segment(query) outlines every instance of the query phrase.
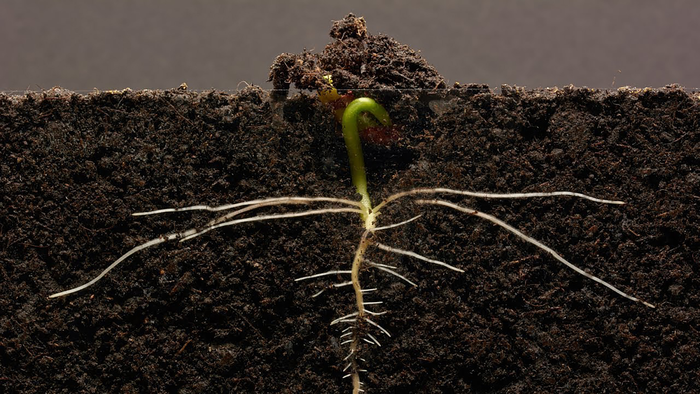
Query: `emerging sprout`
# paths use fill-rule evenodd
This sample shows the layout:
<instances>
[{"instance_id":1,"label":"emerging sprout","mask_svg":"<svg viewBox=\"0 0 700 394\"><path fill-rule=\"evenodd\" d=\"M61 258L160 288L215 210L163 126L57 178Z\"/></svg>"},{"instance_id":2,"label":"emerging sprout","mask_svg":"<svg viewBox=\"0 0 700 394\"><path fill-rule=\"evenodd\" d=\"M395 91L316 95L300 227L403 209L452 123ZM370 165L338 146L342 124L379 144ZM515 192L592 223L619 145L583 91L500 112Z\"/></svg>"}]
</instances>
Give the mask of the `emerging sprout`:
<instances>
[{"instance_id":1,"label":"emerging sprout","mask_svg":"<svg viewBox=\"0 0 700 394\"><path fill-rule=\"evenodd\" d=\"M369 112L384 126L391 126L391 121L389 115L386 110L373 99L367 97L363 97L354 100L346 107L342 119L342 128L349 159L351 171L352 181L362 198L361 202L363 211L362 219L366 221L372 209L370 197L367 190L367 181L363 154L359 136L358 123L358 118L362 112Z\"/></svg>"},{"instance_id":2,"label":"emerging sprout","mask_svg":"<svg viewBox=\"0 0 700 394\"><path fill-rule=\"evenodd\" d=\"M323 77L324 81L328 83L328 88L323 88L318 90L319 99L323 104L329 104L338 100L341 99L341 95L337 91L337 90L333 85L333 83L331 75L326 75Z\"/></svg>"}]
</instances>

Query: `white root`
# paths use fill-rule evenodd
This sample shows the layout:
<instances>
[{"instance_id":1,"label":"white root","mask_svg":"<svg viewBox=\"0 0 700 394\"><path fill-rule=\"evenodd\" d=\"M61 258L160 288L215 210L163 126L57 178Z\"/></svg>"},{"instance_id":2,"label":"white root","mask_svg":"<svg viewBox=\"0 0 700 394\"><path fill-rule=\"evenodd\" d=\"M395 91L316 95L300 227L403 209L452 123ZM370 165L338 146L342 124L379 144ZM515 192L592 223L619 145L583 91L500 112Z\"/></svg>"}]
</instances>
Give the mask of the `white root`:
<instances>
[{"instance_id":1,"label":"white root","mask_svg":"<svg viewBox=\"0 0 700 394\"><path fill-rule=\"evenodd\" d=\"M375 208L375 212L389 203L404 197L420 194L452 194L478 198L499 199L514 199L564 196L580 198L600 203L620 205L624 205L626 202L615 200L599 199L585 194L566 191L544 192L522 193L491 193L467 191L444 188L419 188L393 194L387 198Z\"/></svg>"},{"instance_id":2,"label":"white root","mask_svg":"<svg viewBox=\"0 0 700 394\"><path fill-rule=\"evenodd\" d=\"M375 337L371 334L370 333L366 333L366 334L377 346L381 347L381 345L379 341L378 341L376 337Z\"/></svg>"},{"instance_id":3,"label":"white root","mask_svg":"<svg viewBox=\"0 0 700 394\"><path fill-rule=\"evenodd\" d=\"M503 221L491 215L469 208L460 206L450 202L442 200L417 200L416 202L420 204L427 204L438 205L448 207L464 213L485 219L507 230L527 242L532 244L545 251L562 263L571 269L587 278L603 285L622 296L635 302L638 302L655 309L654 305L632 296L618 289L614 286L599 278L586 272L565 259L552 249L535 239L530 237Z\"/></svg>"},{"instance_id":4,"label":"white root","mask_svg":"<svg viewBox=\"0 0 700 394\"><path fill-rule=\"evenodd\" d=\"M180 242L188 240L197 237L215 229L223 227L230 226L242 223L281 219L286 218L294 218L313 215L318 215L330 213L353 213L360 214L362 210L351 208L324 208L326 209L321 209L299 212L280 214L263 215L252 217L233 220L206 226L202 229L181 239Z\"/></svg>"},{"instance_id":5,"label":"white root","mask_svg":"<svg viewBox=\"0 0 700 394\"><path fill-rule=\"evenodd\" d=\"M197 205L178 208L169 208L149 211L133 213L132 216L145 216L165 213L191 211L194 210L203 210L213 212L217 212L246 206L257 205L270 205L270 203L275 205L288 204L303 204L315 202L328 202L339 203L361 208L361 203L352 200L326 197L293 197L279 197L246 201L238 203L222 205L221 206Z\"/></svg>"},{"instance_id":6,"label":"white root","mask_svg":"<svg viewBox=\"0 0 700 394\"><path fill-rule=\"evenodd\" d=\"M383 264L369 263L369 266L388 273L397 277L403 280L409 284L417 288L417 284L408 279L404 276L398 273L391 268L396 268L394 267L390 268ZM366 305L371 304L368 302L363 303Z\"/></svg>"},{"instance_id":7,"label":"white root","mask_svg":"<svg viewBox=\"0 0 700 394\"><path fill-rule=\"evenodd\" d=\"M409 223L421 217L423 215L418 215L416 216L404 221L390 225L380 227L376 227L371 231L380 231L389 229L401 226Z\"/></svg>"},{"instance_id":8,"label":"white root","mask_svg":"<svg viewBox=\"0 0 700 394\"><path fill-rule=\"evenodd\" d=\"M360 313L358 312L354 312L347 315L341 317L334 320L330 323L331 326L345 321L350 320L350 318L355 317ZM356 321L356 319L351 319L352 322Z\"/></svg>"},{"instance_id":9,"label":"white root","mask_svg":"<svg viewBox=\"0 0 700 394\"><path fill-rule=\"evenodd\" d=\"M362 310L367 314L374 316L377 316L382 315L387 313L387 311L377 312L372 311L365 309Z\"/></svg>"},{"instance_id":10,"label":"white root","mask_svg":"<svg viewBox=\"0 0 700 394\"><path fill-rule=\"evenodd\" d=\"M121 256L94 278L85 284L63 291L49 295L49 298L59 298L83 290L93 285L126 259L135 253L155 245L174 240L185 241L199 236L214 229L243 223L292 218L330 213L351 213L358 214L362 211L357 208L328 208L289 213L262 215L221 222L222 217L228 219L236 215L265 206L293 203L305 203L317 201L328 201L333 200L333 202L345 201L350 202L350 200L344 200L324 198L310 198L284 197L286 198L250 201L237 204L231 204L236 206L248 205L247 207L214 220L202 228L195 228L175 233L168 234L148 241L133 248ZM149 214L173 211L169 210L159 210L144 214Z\"/></svg>"},{"instance_id":11,"label":"white root","mask_svg":"<svg viewBox=\"0 0 700 394\"><path fill-rule=\"evenodd\" d=\"M376 245L378 248L388 252L409 256L430 263L442 266L454 271L460 272L464 272L464 270L453 266L443 262L425 257L414 252L403 250L404 249L395 248L376 242L372 245Z\"/></svg>"},{"instance_id":12,"label":"white root","mask_svg":"<svg viewBox=\"0 0 700 394\"><path fill-rule=\"evenodd\" d=\"M311 279L330 275L351 274L352 271L348 270L331 270L333 271L322 272L324 273L315 274L308 276L297 278L293 281L299 281Z\"/></svg>"},{"instance_id":13,"label":"white root","mask_svg":"<svg viewBox=\"0 0 700 394\"><path fill-rule=\"evenodd\" d=\"M371 324L381 330L383 333L389 337L391 337L390 333L388 331L378 324L370 319L366 317L363 320Z\"/></svg>"},{"instance_id":14,"label":"white root","mask_svg":"<svg viewBox=\"0 0 700 394\"><path fill-rule=\"evenodd\" d=\"M82 290L93 285L103 277L110 271L131 255L139 251L164 242L169 240L176 239L179 234L172 234L167 236L154 239L133 248L115 261L98 275L97 277L86 283L77 287L67 290L50 295L49 298L55 298L65 296Z\"/></svg>"}]
</instances>

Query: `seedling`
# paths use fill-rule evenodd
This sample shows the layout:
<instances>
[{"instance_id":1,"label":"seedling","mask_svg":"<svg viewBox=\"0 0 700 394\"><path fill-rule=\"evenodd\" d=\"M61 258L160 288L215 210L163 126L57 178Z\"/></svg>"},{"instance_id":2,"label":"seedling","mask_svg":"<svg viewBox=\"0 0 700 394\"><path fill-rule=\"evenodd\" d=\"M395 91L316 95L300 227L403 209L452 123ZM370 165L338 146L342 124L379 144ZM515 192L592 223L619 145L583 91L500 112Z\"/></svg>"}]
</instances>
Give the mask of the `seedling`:
<instances>
[{"instance_id":1,"label":"seedling","mask_svg":"<svg viewBox=\"0 0 700 394\"><path fill-rule=\"evenodd\" d=\"M380 325L380 316L387 312L367 309L381 304L381 301L366 301L364 296L378 289L363 287L361 276L366 269L375 269L393 276L413 287L418 285L400 272L397 267L371 261L365 256L375 249L416 259L434 266L459 273L464 272L461 268L417 253L381 243L375 234L388 229L406 225L419 219L422 215L397 223L378 226L378 218L382 210L408 198L421 205L444 207L484 219L510 232L526 242L533 244L576 272L606 287L629 300L654 308L655 306L630 295L601 279L584 271L564 258L549 247L523 233L514 227L489 214L442 199L438 196L447 195L494 199L512 199L558 197L570 197L579 198L602 204L623 205L622 201L600 199L579 193L564 191L536 193L510 193L506 194L475 192L442 188L419 188L393 194L373 208L369 193L359 132L358 119L362 113L370 113L382 126L391 126L391 120L386 110L371 98L363 97L354 100L345 108L342 117L342 129L348 153L352 181L361 197L360 201L327 197L301 197L297 196L260 199L219 206L196 205L182 208L171 208L132 214L138 216L198 210L217 212L231 211L200 227L160 236L133 248L120 257L93 279L82 285L48 296L52 298L62 297L80 291L93 285L126 259L135 253L155 245L170 241L184 241L192 239L218 228L246 223L340 213L349 213L359 215L363 231L356 248L353 261L349 269L327 271L294 279L298 281L306 281L328 276L347 276L347 280L333 284L335 288L352 286L355 298L353 311L334 320L329 324L346 326L340 336L342 345L347 348L347 355L344 359L345 378L352 380L352 394L364 392L360 374L364 372L361 355L367 345L381 346L377 336L383 335L390 337L391 333ZM283 205L302 206L306 209L284 213L255 213L265 208ZM322 294L322 290L311 297Z\"/></svg>"}]
</instances>

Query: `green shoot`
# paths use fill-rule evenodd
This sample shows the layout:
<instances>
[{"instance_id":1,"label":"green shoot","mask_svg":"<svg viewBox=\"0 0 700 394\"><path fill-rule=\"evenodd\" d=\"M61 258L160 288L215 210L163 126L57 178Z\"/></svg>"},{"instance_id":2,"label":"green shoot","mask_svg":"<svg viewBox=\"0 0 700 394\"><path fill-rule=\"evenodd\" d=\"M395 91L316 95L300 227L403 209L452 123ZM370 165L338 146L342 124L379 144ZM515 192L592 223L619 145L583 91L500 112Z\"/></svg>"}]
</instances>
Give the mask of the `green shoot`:
<instances>
[{"instance_id":1,"label":"green shoot","mask_svg":"<svg viewBox=\"0 0 700 394\"><path fill-rule=\"evenodd\" d=\"M363 112L369 112L384 126L391 126L391 121L389 115L385 109L373 99L366 97L362 97L352 101L345 109L342 119L342 129L348 154L350 164L352 181L361 197L361 201L363 213L362 216L363 221L367 221L372 211L371 200L367 188L367 181L363 154L359 134L358 119Z\"/></svg>"}]
</instances>

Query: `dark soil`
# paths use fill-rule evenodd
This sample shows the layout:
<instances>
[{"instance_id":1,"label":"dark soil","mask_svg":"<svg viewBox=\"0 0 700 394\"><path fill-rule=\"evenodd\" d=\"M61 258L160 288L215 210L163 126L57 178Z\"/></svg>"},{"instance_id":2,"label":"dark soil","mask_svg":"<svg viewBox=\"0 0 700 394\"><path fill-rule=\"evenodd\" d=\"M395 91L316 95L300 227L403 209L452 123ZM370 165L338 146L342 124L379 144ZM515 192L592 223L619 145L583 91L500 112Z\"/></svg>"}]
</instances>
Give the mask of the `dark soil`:
<instances>
[{"instance_id":1,"label":"dark soil","mask_svg":"<svg viewBox=\"0 0 700 394\"><path fill-rule=\"evenodd\" d=\"M367 30L365 20L352 14L334 23L329 36L334 39L319 55L306 51L301 54L284 53L278 56L271 67L269 78L275 89L288 89L292 83L297 89L319 89L327 86L324 76L331 75L335 87L339 89L373 89L377 90L426 89L444 89L446 85L443 77L417 53L409 47L399 43L392 38L383 34L371 35Z\"/></svg>"},{"instance_id":2,"label":"dark soil","mask_svg":"<svg viewBox=\"0 0 700 394\"><path fill-rule=\"evenodd\" d=\"M331 110L310 92L283 99L253 87L237 93L172 91L104 92L82 95L59 89L19 96L0 95L0 391L42 393L210 393L350 393L350 381L342 379L346 349L339 345L340 329L329 322L353 310L354 298L344 287L311 299L311 295L337 278L297 283L293 278L334 269L348 269L362 230L357 216L340 214L241 225L217 230L192 241L160 245L133 256L90 289L61 299L46 299L49 294L87 282L125 251L156 236L196 226L216 215L198 212L132 218L131 213L165 207L236 202L271 196L299 195L357 198L349 176L346 151ZM629 301L564 267L547 254L487 222L452 211L404 203L384 212L380 224L390 224L423 212L419 221L382 234L382 242L455 264L467 272L457 273L374 250L369 258L394 265L420 286L413 288L389 276L367 270L362 276L366 287L379 287L372 299L383 300L387 314L376 318L393 336L379 338L383 347L365 347L367 393L489 393L694 392L700 373L700 218L700 97L677 87L609 92L576 88L526 91L505 86L498 95L481 85L429 91L440 78L412 51L390 39L352 33L345 24L365 25L348 17L336 25L334 46L359 44L346 54L367 65L366 54L411 81L398 88L373 66L368 77L346 70L339 62L320 63L318 77L330 71L338 89L369 89L402 128L401 140L391 146L365 145L370 191L376 203L395 192L417 187L440 187L495 192L570 190L629 202L623 206L603 205L571 198L500 201L452 200L494 214L560 252L564 257L626 291L658 306L655 310ZM387 54L373 48L366 40L384 41ZM302 82L283 72L285 84Z\"/></svg>"}]
</instances>

